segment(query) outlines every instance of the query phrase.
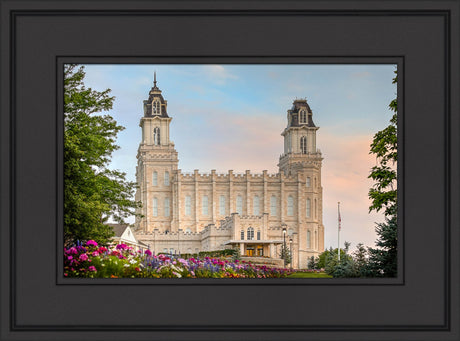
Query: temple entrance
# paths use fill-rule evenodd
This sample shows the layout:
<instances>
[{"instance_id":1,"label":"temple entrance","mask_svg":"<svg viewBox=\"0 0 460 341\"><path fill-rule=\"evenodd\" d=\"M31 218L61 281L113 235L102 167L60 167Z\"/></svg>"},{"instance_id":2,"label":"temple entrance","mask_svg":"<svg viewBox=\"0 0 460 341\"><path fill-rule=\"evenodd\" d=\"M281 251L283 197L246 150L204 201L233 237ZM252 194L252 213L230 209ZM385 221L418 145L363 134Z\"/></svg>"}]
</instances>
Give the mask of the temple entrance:
<instances>
[{"instance_id":1,"label":"temple entrance","mask_svg":"<svg viewBox=\"0 0 460 341\"><path fill-rule=\"evenodd\" d=\"M264 254L263 245L247 245L246 250L246 256L263 256Z\"/></svg>"},{"instance_id":2,"label":"temple entrance","mask_svg":"<svg viewBox=\"0 0 460 341\"><path fill-rule=\"evenodd\" d=\"M254 256L255 254L255 249L253 245L248 245L246 248L246 256Z\"/></svg>"}]
</instances>

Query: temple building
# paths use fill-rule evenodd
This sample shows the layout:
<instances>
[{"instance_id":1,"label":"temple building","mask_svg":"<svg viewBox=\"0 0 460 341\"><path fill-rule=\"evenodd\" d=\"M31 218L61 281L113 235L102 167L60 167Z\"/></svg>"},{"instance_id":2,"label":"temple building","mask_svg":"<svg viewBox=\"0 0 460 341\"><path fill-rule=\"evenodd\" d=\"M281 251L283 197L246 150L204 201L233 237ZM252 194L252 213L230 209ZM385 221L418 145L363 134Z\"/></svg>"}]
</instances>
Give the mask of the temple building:
<instances>
[{"instance_id":1,"label":"temple building","mask_svg":"<svg viewBox=\"0 0 460 341\"><path fill-rule=\"evenodd\" d=\"M167 110L167 103L158 87L155 76L154 84L149 93L148 99L143 102L144 113L140 121L142 136L137 155L136 179L139 186L135 198L143 204L139 211L143 216L136 218L134 231L137 240L148 245L153 252L191 253L232 248L237 248L242 256L279 264L283 242L291 250L294 268L306 268L309 257L319 255L324 249L324 227L322 221L322 192L321 177L322 155L316 144L316 133L319 128L314 124L312 111L305 99L296 99L287 113L287 125L281 134L284 139L284 153L280 156L278 173L270 174L266 171L255 175L248 170L240 175L231 170L222 175L213 170L208 175L195 170L192 174L182 172L178 167L178 154L170 137L170 123L172 119Z\"/></svg>"}]
</instances>

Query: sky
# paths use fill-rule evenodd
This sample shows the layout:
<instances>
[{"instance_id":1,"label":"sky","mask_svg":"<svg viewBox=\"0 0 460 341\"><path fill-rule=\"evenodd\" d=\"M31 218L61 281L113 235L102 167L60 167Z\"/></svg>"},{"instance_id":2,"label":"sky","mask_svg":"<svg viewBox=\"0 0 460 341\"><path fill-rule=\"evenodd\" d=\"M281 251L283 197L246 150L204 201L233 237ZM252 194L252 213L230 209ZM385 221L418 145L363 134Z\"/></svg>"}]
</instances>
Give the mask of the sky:
<instances>
[{"instance_id":1,"label":"sky","mask_svg":"<svg viewBox=\"0 0 460 341\"><path fill-rule=\"evenodd\" d=\"M206 64L184 65L93 65L85 65L86 76L84 81L86 86L100 91L110 88L115 99L113 108L109 113L125 130L119 133L117 143L120 147L113 155L111 168L126 172L128 180L135 181L136 155L141 138L140 120L143 115L143 105L153 84L154 70L157 76L157 84L168 103L168 115L173 118L170 127L170 138L174 143L179 155L179 168L184 172L192 172L196 169L205 173L214 169L218 172L227 173L231 168L235 173L249 170L255 174L267 169L269 173L277 173L279 156L283 153L284 143L281 134L287 124L287 112L296 98L306 98L312 110L315 125L321 127L317 132L317 147L322 151L323 222L325 229L325 247L337 247L337 203L340 202L341 220L340 242L349 241L353 250L359 242L374 247L376 238L375 230L376 222L384 222L383 213L369 213L370 200L367 195L373 184L367 177L372 166L376 164L375 156L369 154L369 146L375 133L387 126L392 115L387 105L396 97L396 85L392 83L396 65L349 65L313 64L291 65L269 64L237 65L233 64L215 65Z\"/></svg>"}]
</instances>

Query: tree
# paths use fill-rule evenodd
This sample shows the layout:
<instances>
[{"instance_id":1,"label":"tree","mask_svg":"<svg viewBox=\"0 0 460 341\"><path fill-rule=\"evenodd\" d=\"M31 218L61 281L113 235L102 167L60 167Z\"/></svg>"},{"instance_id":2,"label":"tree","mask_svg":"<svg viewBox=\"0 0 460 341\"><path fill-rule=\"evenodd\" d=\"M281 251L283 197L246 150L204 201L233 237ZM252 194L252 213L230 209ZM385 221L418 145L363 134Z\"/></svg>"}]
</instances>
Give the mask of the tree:
<instances>
[{"instance_id":1,"label":"tree","mask_svg":"<svg viewBox=\"0 0 460 341\"><path fill-rule=\"evenodd\" d=\"M369 211L375 210L377 212L384 208L385 218L385 222L377 225L376 231L378 236L376 243L377 249L369 248L369 271L375 276L393 277L397 275L397 188L395 188L397 177L395 166L397 162L397 99L393 99L389 105L390 108L394 113L390 121L389 126L375 134L371 146L370 153L376 155L378 164L372 168L369 178L372 178L376 182L369 192L369 197L372 202ZM397 71L392 83L397 83Z\"/></svg>"},{"instance_id":2,"label":"tree","mask_svg":"<svg viewBox=\"0 0 460 341\"><path fill-rule=\"evenodd\" d=\"M102 244L107 244L113 234L112 228L104 224L110 217L121 224L127 216L135 214L135 210L141 204L132 200L136 183L126 181L126 174L116 170L109 170L108 166L113 152L119 148L115 143L117 134L124 129L109 115L97 114L109 110L113 107L114 97L109 97L110 89L101 92L85 87L83 80L85 76L84 67L75 65L65 65L64 72L64 228L65 246L80 241L93 239Z\"/></svg>"},{"instance_id":3,"label":"tree","mask_svg":"<svg viewBox=\"0 0 460 341\"><path fill-rule=\"evenodd\" d=\"M319 268L318 266L318 262L319 258L317 257L312 256L308 259L307 268L311 270L315 270Z\"/></svg>"},{"instance_id":4,"label":"tree","mask_svg":"<svg viewBox=\"0 0 460 341\"><path fill-rule=\"evenodd\" d=\"M352 256L354 261L355 269L357 276L362 277L371 277L373 276L373 272L369 269L369 251L362 243L358 243L360 244L357 244L357 249L354 251Z\"/></svg>"},{"instance_id":5,"label":"tree","mask_svg":"<svg viewBox=\"0 0 460 341\"><path fill-rule=\"evenodd\" d=\"M376 244L377 248L369 248L369 254L368 273L372 274L377 277L397 277L397 216L396 213L386 218L384 223L377 224L376 230L378 237Z\"/></svg>"},{"instance_id":6,"label":"tree","mask_svg":"<svg viewBox=\"0 0 460 341\"><path fill-rule=\"evenodd\" d=\"M280 256L280 258L284 260L285 261L285 265L287 265L291 263L291 252L289 248L287 247L286 243L283 243L281 247Z\"/></svg>"},{"instance_id":7,"label":"tree","mask_svg":"<svg viewBox=\"0 0 460 341\"><path fill-rule=\"evenodd\" d=\"M369 191L369 197L372 202L368 212L374 210L378 212L383 208L386 216L390 216L392 213L397 201L397 190L395 187L397 176L395 167L397 160L397 99L393 99L389 105L389 107L394 113L390 120L390 124L384 129L376 133L370 146L370 154L375 154L377 161L377 165L372 167L370 175L367 177L374 180L375 184ZM393 84L397 83L397 74L393 80Z\"/></svg>"}]
</instances>

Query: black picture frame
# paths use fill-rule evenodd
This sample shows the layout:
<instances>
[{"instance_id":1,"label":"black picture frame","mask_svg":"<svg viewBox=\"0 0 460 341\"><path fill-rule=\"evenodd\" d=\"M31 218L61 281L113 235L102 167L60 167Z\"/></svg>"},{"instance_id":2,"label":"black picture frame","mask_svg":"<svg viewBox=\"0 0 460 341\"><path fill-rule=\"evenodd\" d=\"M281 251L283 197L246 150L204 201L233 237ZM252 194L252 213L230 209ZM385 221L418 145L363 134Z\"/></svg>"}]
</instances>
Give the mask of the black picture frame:
<instances>
[{"instance_id":1,"label":"black picture frame","mask_svg":"<svg viewBox=\"0 0 460 341\"><path fill-rule=\"evenodd\" d=\"M460 340L459 268L459 155L459 25L460 1L350 1L183 1L23 1L1 0L1 101L1 138L0 320L1 340L289 340ZM267 281L145 281L123 279L105 281L77 279L64 281L59 273L62 229L62 89L62 64L67 62L95 63L396 63L398 67L398 179L399 275L393 279L356 279Z\"/></svg>"}]
</instances>

